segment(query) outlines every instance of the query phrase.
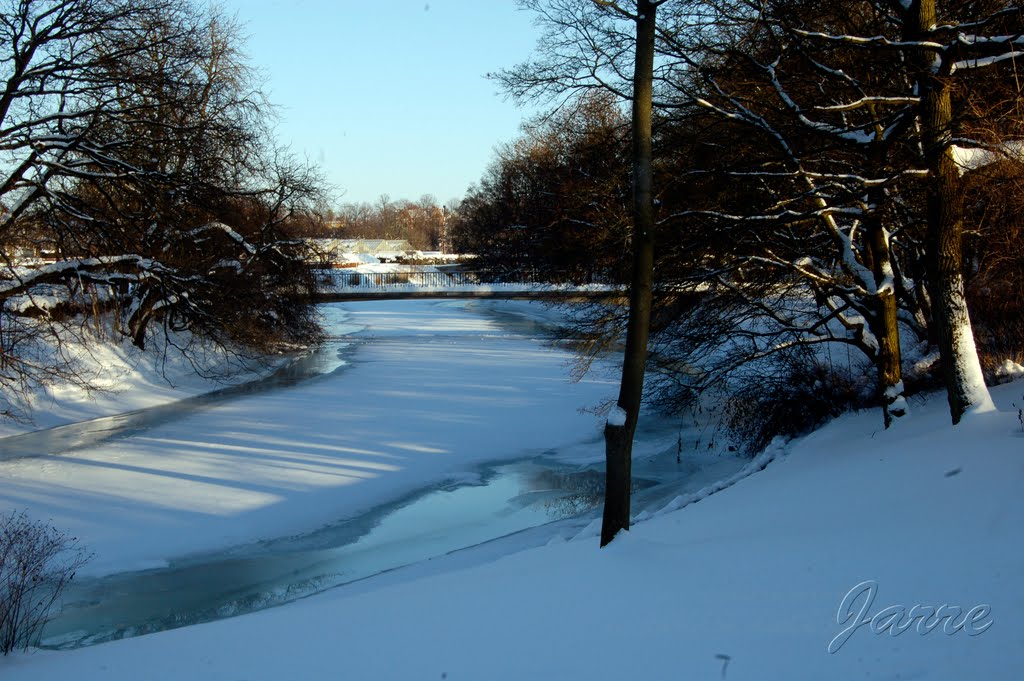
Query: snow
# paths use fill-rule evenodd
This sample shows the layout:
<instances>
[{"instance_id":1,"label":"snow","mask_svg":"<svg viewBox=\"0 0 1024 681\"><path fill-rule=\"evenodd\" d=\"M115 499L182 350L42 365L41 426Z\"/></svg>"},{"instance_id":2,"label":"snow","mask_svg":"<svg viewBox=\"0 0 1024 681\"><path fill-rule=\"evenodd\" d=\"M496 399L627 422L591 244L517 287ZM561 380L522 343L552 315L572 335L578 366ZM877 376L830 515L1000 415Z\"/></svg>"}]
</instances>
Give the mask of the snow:
<instances>
[{"instance_id":1,"label":"snow","mask_svg":"<svg viewBox=\"0 0 1024 681\"><path fill-rule=\"evenodd\" d=\"M360 304L347 324L358 331L352 338L376 340L356 347L342 381L311 381L290 389L211 406L133 437L78 450L0 463L0 508L29 504L36 516L45 517L86 543L97 556L82 572L92 575L163 564L172 557L304 531L355 514L483 462L526 456L600 436L598 418L577 409L604 400L614 384L600 376L572 384L567 377L568 352L545 347L539 339L513 337L467 303L397 301Z\"/></svg>"},{"instance_id":2,"label":"snow","mask_svg":"<svg viewBox=\"0 0 1024 681\"><path fill-rule=\"evenodd\" d=\"M981 58L974 58L953 62L950 67L950 73L953 74L960 70L985 68L1005 61L1019 59L1024 56L1024 51L1007 51L1002 54Z\"/></svg>"},{"instance_id":3,"label":"snow","mask_svg":"<svg viewBox=\"0 0 1024 681\"><path fill-rule=\"evenodd\" d=\"M200 242L205 239L204 234L211 231L224 233L233 241L243 247L245 251L251 255L256 255L256 248L247 242L245 238L229 226L220 222L212 222L190 231L187 235L194 240Z\"/></svg>"},{"instance_id":4,"label":"snow","mask_svg":"<svg viewBox=\"0 0 1024 681\"><path fill-rule=\"evenodd\" d=\"M228 373L218 378L200 376L175 348L190 346L193 340L184 334L170 333L171 346L161 331L147 337L148 352L142 352L123 337L113 341L113 334L104 341L86 346L77 338L65 337L59 351L80 365L82 372L92 379L95 390L87 391L78 386L63 384L36 389L30 396L32 411L27 422L0 421L0 437L8 436L158 406L249 380L268 373L286 359L262 364L235 362L234 366L227 366L221 354L208 347L205 358L201 347L197 358L198 364L228 369ZM58 353L58 348L43 349L42 355L48 356Z\"/></svg>"},{"instance_id":5,"label":"snow","mask_svg":"<svg viewBox=\"0 0 1024 681\"><path fill-rule=\"evenodd\" d=\"M610 409L607 418L607 425L615 427L621 427L625 426L627 419L627 414L620 406L616 405Z\"/></svg>"},{"instance_id":6,"label":"snow","mask_svg":"<svg viewBox=\"0 0 1024 681\"><path fill-rule=\"evenodd\" d=\"M762 470L778 457L784 453L785 444L780 438L776 438L759 454L749 463L733 475L722 479L702 488L698 492L677 496L661 510L660 514L676 511L730 487L753 474Z\"/></svg>"},{"instance_id":7,"label":"snow","mask_svg":"<svg viewBox=\"0 0 1024 681\"><path fill-rule=\"evenodd\" d=\"M528 282L518 282L456 283L462 273L442 270L432 265L408 265L392 263L369 264L365 263L354 267L319 270L323 293L343 293L352 299L365 295L371 299L384 290L390 293L461 293L492 294L537 293L558 291L580 293L608 293L625 290L620 286L601 284L543 284ZM388 274L398 275L394 277L373 277ZM353 283L352 278L357 278L358 283Z\"/></svg>"},{"instance_id":8,"label":"snow","mask_svg":"<svg viewBox=\"0 0 1024 681\"><path fill-rule=\"evenodd\" d=\"M25 294L13 296L6 301L7 308L20 313L24 313L32 309L45 310L51 310L57 308L61 303L65 302L66 297L56 292L48 292L46 293L34 292L31 294Z\"/></svg>"},{"instance_id":9,"label":"snow","mask_svg":"<svg viewBox=\"0 0 1024 681\"><path fill-rule=\"evenodd\" d=\"M974 335L965 310L962 316L960 325L952 329L952 336L956 339L954 343L955 361L958 367L958 373L962 376L964 395L968 407L964 415L990 412L996 409L986 385L976 347ZM963 290L961 282L959 290Z\"/></svg>"},{"instance_id":10,"label":"snow","mask_svg":"<svg viewBox=\"0 0 1024 681\"><path fill-rule=\"evenodd\" d=\"M802 439L774 444L745 470L635 518L633 527L602 550L585 521L559 523L399 569L269 611L71 651L31 651L0 659L4 681L102 681L413 679L563 680L640 679L812 680L857 678L1010 681L1024 678L1024 548L1018 538L1024 518L1024 437L1010 403L1021 396L1020 382L991 389L997 409L951 426L944 394L921 399L912 418L884 431L874 411L843 416ZM374 303L369 332L377 337L345 373L363 388L340 396L316 381L280 395L274 410L258 398L146 433L135 444L0 467L2 499L75 526L104 556L142 560L188 544L181 536L241 535L254 523L273 533L286 529L278 514L315 523L323 505L358 506L347 498L370 486L400 487L504 448L566 447L597 458L601 449L596 420L574 411L614 387L601 381L574 386L556 378L563 356L520 338L508 352L490 353L483 336L499 332L467 304L401 307ZM948 632L909 624L944 606L962 609ZM385 407L394 398L424 413L401 424L389 423ZM412 353L423 362L415 375L396 375L388 358ZM190 443L205 419L220 426L218 435Z\"/></svg>"},{"instance_id":11,"label":"snow","mask_svg":"<svg viewBox=\"0 0 1024 681\"><path fill-rule=\"evenodd\" d=\"M1024 377L1024 366L1012 360L1006 359L1000 367L997 368L996 374L998 378L1004 381Z\"/></svg>"},{"instance_id":12,"label":"snow","mask_svg":"<svg viewBox=\"0 0 1024 681\"><path fill-rule=\"evenodd\" d=\"M368 254L360 254L348 252L345 252L340 255L342 262L349 263L356 263L362 265L369 265L380 264L379 259L372 255Z\"/></svg>"},{"instance_id":13,"label":"snow","mask_svg":"<svg viewBox=\"0 0 1024 681\"><path fill-rule=\"evenodd\" d=\"M893 385L887 386L884 392L884 397L890 400L896 399L904 394L905 388L902 380Z\"/></svg>"},{"instance_id":14,"label":"snow","mask_svg":"<svg viewBox=\"0 0 1024 681\"><path fill-rule=\"evenodd\" d=\"M1024 143L1017 141L1009 141L1004 143L996 150L975 146L951 145L950 152L957 165L960 174L976 170L1003 159L1009 159L1019 162L1024 160Z\"/></svg>"}]
</instances>

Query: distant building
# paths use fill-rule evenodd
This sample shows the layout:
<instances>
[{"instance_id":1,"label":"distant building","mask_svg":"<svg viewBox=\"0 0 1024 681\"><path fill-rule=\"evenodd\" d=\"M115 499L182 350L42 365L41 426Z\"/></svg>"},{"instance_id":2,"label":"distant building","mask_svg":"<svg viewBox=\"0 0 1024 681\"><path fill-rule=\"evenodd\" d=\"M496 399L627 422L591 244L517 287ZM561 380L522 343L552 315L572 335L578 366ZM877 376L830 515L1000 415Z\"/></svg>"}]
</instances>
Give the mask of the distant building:
<instances>
[{"instance_id":1,"label":"distant building","mask_svg":"<svg viewBox=\"0 0 1024 681\"><path fill-rule=\"evenodd\" d=\"M338 266L371 262L391 262L415 256L417 250L405 239L342 239L322 238L311 240L320 259L325 265Z\"/></svg>"}]
</instances>

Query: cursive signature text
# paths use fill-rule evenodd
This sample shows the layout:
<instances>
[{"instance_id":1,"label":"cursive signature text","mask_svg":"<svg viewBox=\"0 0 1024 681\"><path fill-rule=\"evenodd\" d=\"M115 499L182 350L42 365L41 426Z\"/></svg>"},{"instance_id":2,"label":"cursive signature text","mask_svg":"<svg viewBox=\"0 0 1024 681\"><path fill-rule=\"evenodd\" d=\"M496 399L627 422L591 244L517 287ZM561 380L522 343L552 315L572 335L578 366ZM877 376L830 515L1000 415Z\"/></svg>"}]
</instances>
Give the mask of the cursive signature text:
<instances>
[{"instance_id":1,"label":"cursive signature text","mask_svg":"<svg viewBox=\"0 0 1024 681\"><path fill-rule=\"evenodd\" d=\"M871 608L878 591L878 583L873 580L867 580L850 589L840 603L836 618L838 624L847 626L831 640L828 646L828 653L836 653L859 628L867 626L872 633L879 635L887 631L893 637L900 635L912 627L922 636L929 634L941 625L943 633L951 636L962 630L970 636L977 636L990 628L994 622L990 619L991 606L987 604L976 605L965 612L960 606L945 604L936 607L918 604L908 609L901 605L889 606L872 615Z\"/></svg>"}]
</instances>

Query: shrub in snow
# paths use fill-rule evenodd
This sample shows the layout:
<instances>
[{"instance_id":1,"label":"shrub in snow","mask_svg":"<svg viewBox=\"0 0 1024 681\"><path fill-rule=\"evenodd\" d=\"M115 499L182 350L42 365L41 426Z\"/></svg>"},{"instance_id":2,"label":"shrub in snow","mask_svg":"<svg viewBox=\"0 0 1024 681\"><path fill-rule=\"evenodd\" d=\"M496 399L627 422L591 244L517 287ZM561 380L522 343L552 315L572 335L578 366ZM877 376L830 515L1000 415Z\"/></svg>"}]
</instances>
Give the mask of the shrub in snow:
<instances>
[{"instance_id":1,"label":"shrub in snow","mask_svg":"<svg viewBox=\"0 0 1024 681\"><path fill-rule=\"evenodd\" d=\"M792 438L805 433L848 410L868 407L878 402L873 397L873 377L867 374L858 375L855 368L826 365L808 351L776 356L775 360L759 367L757 372L749 372L739 381L727 399L724 411L724 423L732 438L750 454L761 452L775 437Z\"/></svg>"},{"instance_id":2,"label":"shrub in snow","mask_svg":"<svg viewBox=\"0 0 1024 681\"><path fill-rule=\"evenodd\" d=\"M79 546L77 541L50 525L30 519L24 512L11 512L0 520L0 650L4 655L17 648L26 648L36 643L53 605L79 568L89 559L89 555Z\"/></svg>"}]
</instances>

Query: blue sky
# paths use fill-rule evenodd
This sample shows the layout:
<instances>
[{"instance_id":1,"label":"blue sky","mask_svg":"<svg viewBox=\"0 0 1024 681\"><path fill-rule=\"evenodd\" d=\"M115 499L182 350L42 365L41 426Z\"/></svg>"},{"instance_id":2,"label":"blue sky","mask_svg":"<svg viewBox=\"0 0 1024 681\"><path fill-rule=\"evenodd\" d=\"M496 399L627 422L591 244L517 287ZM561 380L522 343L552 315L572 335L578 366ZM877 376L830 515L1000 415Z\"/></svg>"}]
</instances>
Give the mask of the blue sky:
<instances>
[{"instance_id":1,"label":"blue sky","mask_svg":"<svg viewBox=\"0 0 1024 681\"><path fill-rule=\"evenodd\" d=\"M337 186L338 202L373 202L384 193L394 200L432 194L442 203L462 196L470 183L477 181L492 158L495 145L514 139L527 112L504 99L484 74L528 59L539 35L530 14L517 9L514 0L224 0L223 6L245 23L249 60L268 76L267 88L273 102L282 108L278 139L320 165L330 182Z\"/></svg>"}]
</instances>

